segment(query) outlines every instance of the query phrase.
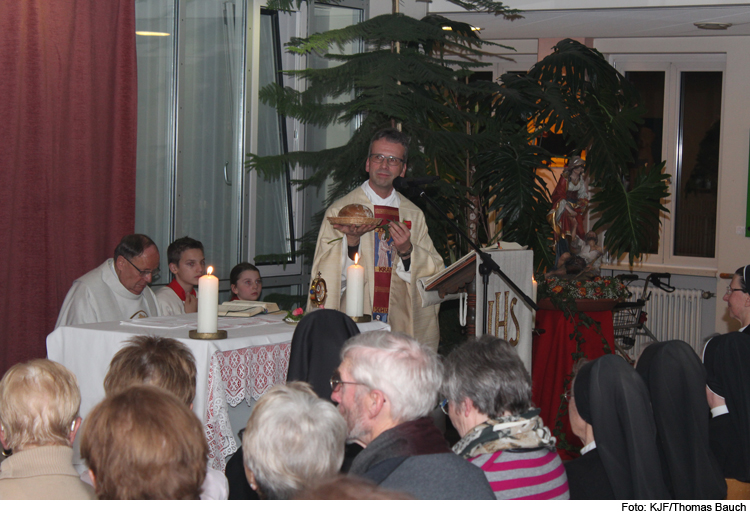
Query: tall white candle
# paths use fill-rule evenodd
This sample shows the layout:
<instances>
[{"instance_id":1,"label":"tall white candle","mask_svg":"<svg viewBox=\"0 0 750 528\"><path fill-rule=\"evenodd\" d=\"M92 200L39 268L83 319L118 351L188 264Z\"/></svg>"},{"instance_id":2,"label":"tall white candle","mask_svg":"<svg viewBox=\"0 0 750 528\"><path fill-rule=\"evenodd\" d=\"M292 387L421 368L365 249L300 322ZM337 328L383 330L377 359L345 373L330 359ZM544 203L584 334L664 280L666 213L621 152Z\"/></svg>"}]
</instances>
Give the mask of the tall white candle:
<instances>
[{"instance_id":1,"label":"tall white candle","mask_svg":"<svg viewBox=\"0 0 750 528\"><path fill-rule=\"evenodd\" d=\"M347 316L362 317L364 309L364 268L358 265L359 254L355 254L355 264L347 268L346 279L346 312Z\"/></svg>"},{"instance_id":2,"label":"tall white candle","mask_svg":"<svg viewBox=\"0 0 750 528\"><path fill-rule=\"evenodd\" d=\"M213 268L209 265L206 275L200 277L198 286L200 294L198 298L198 325L197 329L199 333L216 333L218 322L218 299L219 281L217 277L211 275Z\"/></svg>"}]
</instances>

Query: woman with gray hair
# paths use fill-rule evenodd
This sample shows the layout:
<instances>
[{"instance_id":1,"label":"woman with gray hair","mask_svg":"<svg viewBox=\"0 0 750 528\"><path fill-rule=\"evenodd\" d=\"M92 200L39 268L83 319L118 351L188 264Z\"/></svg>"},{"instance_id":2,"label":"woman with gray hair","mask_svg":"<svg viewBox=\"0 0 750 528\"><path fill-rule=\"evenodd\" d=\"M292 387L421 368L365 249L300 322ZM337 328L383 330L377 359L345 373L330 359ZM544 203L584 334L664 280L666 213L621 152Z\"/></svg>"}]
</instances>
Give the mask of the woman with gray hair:
<instances>
[{"instance_id":1,"label":"woman with gray hair","mask_svg":"<svg viewBox=\"0 0 750 528\"><path fill-rule=\"evenodd\" d=\"M0 499L24 499L45 500L68 499L95 499L93 487L82 482L72 463L73 455L72 445L81 423L79 412L81 398L76 378L70 371L60 364L44 359L38 359L10 367L0 382L0 441L4 449L12 450L13 454L0 465Z\"/></svg>"},{"instance_id":2,"label":"woman with gray hair","mask_svg":"<svg viewBox=\"0 0 750 528\"><path fill-rule=\"evenodd\" d=\"M539 417L539 409L534 408L531 399L531 379L518 355L507 342L486 334L478 339L467 342L452 352L445 360L442 409L450 418L462 438L453 448L455 452L482 469L498 499L569 499L567 479L563 465L555 449L556 440Z\"/></svg>"},{"instance_id":3,"label":"woman with gray hair","mask_svg":"<svg viewBox=\"0 0 750 528\"><path fill-rule=\"evenodd\" d=\"M303 490L335 475L342 465L346 438L346 423L332 404L317 397L308 384L303 382L291 382L286 385L275 386L259 399L252 412L243 435L242 444L246 476L252 489L256 490L262 499L290 499Z\"/></svg>"}]
</instances>

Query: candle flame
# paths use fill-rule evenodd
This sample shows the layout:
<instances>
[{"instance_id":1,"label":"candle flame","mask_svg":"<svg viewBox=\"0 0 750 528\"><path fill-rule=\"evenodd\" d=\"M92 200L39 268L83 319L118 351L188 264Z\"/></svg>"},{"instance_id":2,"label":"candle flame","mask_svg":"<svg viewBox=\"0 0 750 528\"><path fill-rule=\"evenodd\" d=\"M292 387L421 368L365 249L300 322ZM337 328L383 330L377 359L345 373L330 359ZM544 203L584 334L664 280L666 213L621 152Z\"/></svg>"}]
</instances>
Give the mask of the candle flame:
<instances>
[{"instance_id":1,"label":"candle flame","mask_svg":"<svg viewBox=\"0 0 750 528\"><path fill-rule=\"evenodd\" d=\"M212 266L208 266L207 270L207 274L210 275L213 273L214 268Z\"/></svg>"},{"instance_id":2,"label":"candle flame","mask_svg":"<svg viewBox=\"0 0 750 528\"><path fill-rule=\"evenodd\" d=\"M354 258L355 265L358 264L359 256L359 254L357 253L355 253L355 260Z\"/></svg>"}]
</instances>

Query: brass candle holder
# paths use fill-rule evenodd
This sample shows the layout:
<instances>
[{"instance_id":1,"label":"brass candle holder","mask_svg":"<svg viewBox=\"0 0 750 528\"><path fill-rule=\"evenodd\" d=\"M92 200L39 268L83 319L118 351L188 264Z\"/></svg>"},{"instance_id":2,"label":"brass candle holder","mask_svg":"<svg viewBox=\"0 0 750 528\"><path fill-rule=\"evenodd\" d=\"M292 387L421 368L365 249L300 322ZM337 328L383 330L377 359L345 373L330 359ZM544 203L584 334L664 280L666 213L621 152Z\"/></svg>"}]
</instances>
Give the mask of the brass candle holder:
<instances>
[{"instance_id":1,"label":"brass candle holder","mask_svg":"<svg viewBox=\"0 0 750 528\"><path fill-rule=\"evenodd\" d=\"M214 333L203 333L196 330L189 330L189 336L191 339L206 340L218 340L225 339L229 336L226 330L218 330Z\"/></svg>"}]
</instances>

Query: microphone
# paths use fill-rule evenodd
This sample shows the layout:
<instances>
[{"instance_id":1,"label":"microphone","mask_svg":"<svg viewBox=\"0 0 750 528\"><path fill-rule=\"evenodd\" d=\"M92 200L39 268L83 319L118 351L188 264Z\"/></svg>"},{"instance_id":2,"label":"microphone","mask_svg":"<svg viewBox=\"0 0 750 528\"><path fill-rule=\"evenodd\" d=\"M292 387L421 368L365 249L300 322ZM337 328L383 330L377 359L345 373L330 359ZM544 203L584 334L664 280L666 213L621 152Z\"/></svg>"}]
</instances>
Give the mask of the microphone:
<instances>
[{"instance_id":1,"label":"microphone","mask_svg":"<svg viewBox=\"0 0 750 528\"><path fill-rule=\"evenodd\" d=\"M433 176L418 178L411 178L407 179L400 176L395 178L393 182L393 186L395 189L400 191L423 186L438 181L440 178Z\"/></svg>"}]
</instances>

